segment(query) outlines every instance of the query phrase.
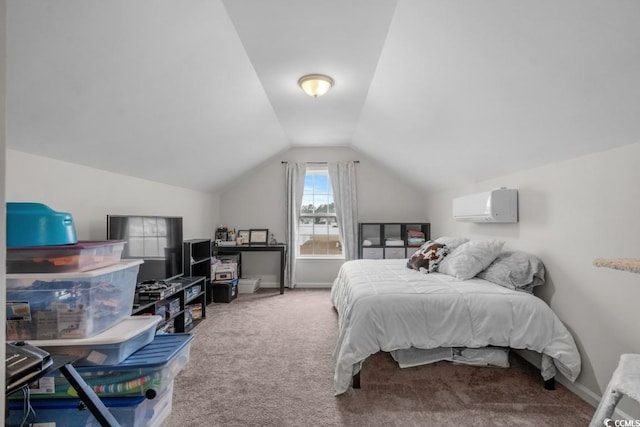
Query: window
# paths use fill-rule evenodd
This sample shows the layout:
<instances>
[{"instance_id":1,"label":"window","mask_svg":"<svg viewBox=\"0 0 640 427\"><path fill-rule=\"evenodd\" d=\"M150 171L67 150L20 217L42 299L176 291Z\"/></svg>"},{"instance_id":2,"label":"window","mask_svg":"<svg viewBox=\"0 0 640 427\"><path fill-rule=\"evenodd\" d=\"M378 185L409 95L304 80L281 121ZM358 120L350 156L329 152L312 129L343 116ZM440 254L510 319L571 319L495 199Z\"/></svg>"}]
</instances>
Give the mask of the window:
<instances>
[{"instance_id":1,"label":"window","mask_svg":"<svg viewBox=\"0 0 640 427\"><path fill-rule=\"evenodd\" d=\"M300 214L298 240L298 254L302 257L343 256L343 252L338 225L332 189L327 166L307 168L305 177L303 197Z\"/></svg>"}]
</instances>

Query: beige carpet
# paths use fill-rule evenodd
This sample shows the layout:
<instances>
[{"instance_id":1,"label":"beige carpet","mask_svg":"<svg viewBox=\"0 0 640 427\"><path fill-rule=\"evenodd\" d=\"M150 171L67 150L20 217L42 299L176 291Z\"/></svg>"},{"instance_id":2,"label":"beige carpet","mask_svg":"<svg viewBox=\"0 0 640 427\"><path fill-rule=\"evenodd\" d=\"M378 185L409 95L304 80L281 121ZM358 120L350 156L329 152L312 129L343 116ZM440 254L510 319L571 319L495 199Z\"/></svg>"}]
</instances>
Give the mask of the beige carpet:
<instances>
[{"instance_id":1,"label":"beige carpet","mask_svg":"<svg viewBox=\"0 0 640 427\"><path fill-rule=\"evenodd\" d=\"M330 303L328 290L295 290L280 295L276 290L261 290L254 294L244 294L229 304L213 304L207 307L207 319L195 328L190 362L175 380L173 411L165 426L428 426L587 426L594 411L592 407L560 385L553 391L544 390L539 372L515 355L511 356L512 368L481 368L454 365L447 362L401 370L387 353L379 353L369 358L362 371L362 389L350 391L338 398L333 395L333 373L332 352L336 337L337 315Z\"/></svg>"}]
</instances>

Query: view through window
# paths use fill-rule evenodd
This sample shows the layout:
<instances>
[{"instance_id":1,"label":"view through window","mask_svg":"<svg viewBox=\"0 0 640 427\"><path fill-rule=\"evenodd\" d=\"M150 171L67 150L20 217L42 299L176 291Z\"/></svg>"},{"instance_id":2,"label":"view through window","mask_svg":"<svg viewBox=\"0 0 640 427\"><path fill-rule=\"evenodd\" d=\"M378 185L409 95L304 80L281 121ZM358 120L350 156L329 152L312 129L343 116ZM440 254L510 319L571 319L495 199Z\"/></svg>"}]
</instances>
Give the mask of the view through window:
<instances>
[{"instance_id":1,"label":"view through window","mask_svg":"<svg viewBox=\"0 0 640 427\"><path fill-rule=\"evenodd\" d=\"M298 247L300 256L342 256L343 252L337 220L333 194L327 166L307 168L304 185L304 190L300 214Z\"/></svg>"}]
</instances>

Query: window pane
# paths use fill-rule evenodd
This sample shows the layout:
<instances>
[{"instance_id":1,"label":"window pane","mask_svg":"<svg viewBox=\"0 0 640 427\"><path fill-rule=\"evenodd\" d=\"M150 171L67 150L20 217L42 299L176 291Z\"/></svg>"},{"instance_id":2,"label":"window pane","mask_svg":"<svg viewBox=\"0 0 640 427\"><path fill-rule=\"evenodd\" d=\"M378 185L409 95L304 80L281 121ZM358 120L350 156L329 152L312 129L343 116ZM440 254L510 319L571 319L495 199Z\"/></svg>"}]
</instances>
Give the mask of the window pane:
<instances>
[{"instance_id":1,"label":"window pane","mask_svg":"<svg viewBox=\"0 0 640 427\"><path fill-rule=\"evenodd\" d=\"M328 230L328 246L327 250L329 255L342 255L342 245L339 234L339 230L337 220L334 216L333 218L328 218L327 224Z\"/></svg>"},{"instance_id":2,"label":"window pane","mask_svg":"<svg viewBox=\"0 0 640 427\"><path fill-rule=\"evenodd\" d=\"M339 235L339 230L335 216L335 206L327 168L320 167L307 170L301 208L301 215L299 223L299 236L298 247L300 256L342 256L342 246Z\"/></svg>"},{"instance_id":3,"label":"window pane","mask_svg":"<svg viewBox=\"0 0 640 427\"><path fill-rule=\"evenodd\" d=\"M316 218L316 221L314 222L313 229L313 233L319 241L321 235L322 236L326 236L327 235L327 231L326 218Z\"/></svg>"},{"instance_id":4,"label":"window pane","mask_svg":"<svg viewBox=\"0 0 640 427\"><path fill-rule=\"evenodd\" d=\"M300 234L299 236L300 248L300 255L307 255L305 256L313 255L313 236L309 234Z\"/></svg>"},{"instance_id":5,"label":"window pane","mask_svg":"<svg viewBox=\"0 0 640 427\"><path fill-rule=\"evenodd\" d=\"M323 193L327 194L329 185L328 180L328 175L324 174L320 175L319 173L318 175L314 175L314 189L315 193Z\"/></svg>"},{"instance_id":6,"label":"window pane","mask_svg":"<svg viewBox=\"0 0 640 427\"><path fill-rule=\"evenodd\" d=\"M311 217L301 217L300 220L300 226L309 225L313 223L313 218ZM309 234L311 231L311 229L309 229Z\"/></svg>"},{"instance_id":7,"label":"window pane","mask_svg":"<svg viewBox=\"0 0 640 427\"><path fill-rule=\"evenodd\" d=\"M314 198L315 213L320 214L327 214L328 212L328 206L329 200L327 195L316 195Z\"/></svg>"},{"instance_id":8,"label":"window pane","mask_svg":"<svg viewBox=\"0 0 640 427\"><path fill-rule=\"evenodd\" d=\"M312 214L314 211L313 200L313 196L311 195L304 195L301 207L301 214Z\"/></svg>"},{"instance_id":9,"label":"window pane","mask_svg":"<svg viewBox=\"0 0 640 427\"><path fill-rule=\"evenodd\" d=\"M335 215L336 213L335 204L332 197L329 197L328 204L328 214L332 214ZM337 224L336 225L337 227Z\"/></svg>"},{"instance_id":10,"label":"window pane","mask_svg":"<svg viewBox=\"0 0 640 427\"><path fill-rule=\"evenodd\" d=\"M324 218L316 218L313 225L313 232L314 236L313 247L313 255L326 255L326 243L327 239L326 232L326 225L324 222Z\"/></svg>"},{"instance_id":11,"label":"window pane","mask_svg":"<svg viewBox=\"0 0 640 427\"><path fill-rule=\"evenodd\" d=\"M313 183L314 179L313 175L306 174L304 184L304 194L312 194L313 192Z\"/></svg>"}]
</instances>

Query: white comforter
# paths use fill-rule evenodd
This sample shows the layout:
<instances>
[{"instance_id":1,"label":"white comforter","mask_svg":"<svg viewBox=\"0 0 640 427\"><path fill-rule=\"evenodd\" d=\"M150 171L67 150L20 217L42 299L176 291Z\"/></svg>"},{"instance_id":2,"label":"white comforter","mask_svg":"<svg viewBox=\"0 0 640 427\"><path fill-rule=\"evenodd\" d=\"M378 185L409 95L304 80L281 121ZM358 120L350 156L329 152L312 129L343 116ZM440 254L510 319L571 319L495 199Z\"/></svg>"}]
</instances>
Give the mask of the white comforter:
<instances>
[{"instance_id":1,"label":"white comforter","mask_svg":"<svg viewBox=\"0 0 640 427\"><path fill-rule=\"evenodd\" d=\"M533 350L543 354L543 364L551 365L549 357L553 359L554 366L573 382L580 372L581 360L573 338L570 333L546 303L532 294L511 290L478 278L463 281L440 273L425 274L406 268L406 260L357 260L344 263L331 291L331 300L339 315L339 332L334 357L336 362L334 380L336 394L344 393L348 389L352 377L361 369L362 363L367 357L379 351L387 352L414 347L427 349L439 347L483 347L489 345Z\"/></svg>"}]
</instances>

